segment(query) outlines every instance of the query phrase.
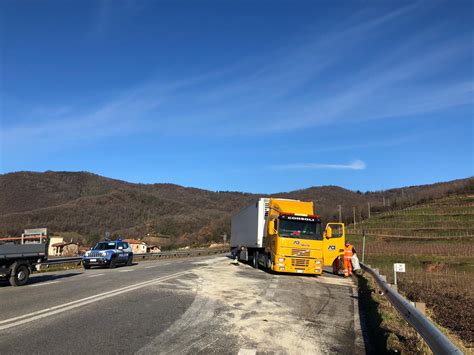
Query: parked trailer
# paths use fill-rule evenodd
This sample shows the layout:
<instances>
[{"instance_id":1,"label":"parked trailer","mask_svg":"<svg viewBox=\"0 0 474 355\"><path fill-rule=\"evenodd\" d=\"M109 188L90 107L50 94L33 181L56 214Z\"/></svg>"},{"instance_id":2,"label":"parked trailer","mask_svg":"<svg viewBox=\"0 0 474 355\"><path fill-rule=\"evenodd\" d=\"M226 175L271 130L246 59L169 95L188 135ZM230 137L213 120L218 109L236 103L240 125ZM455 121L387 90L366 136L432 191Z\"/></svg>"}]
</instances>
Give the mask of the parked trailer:
<instances>
[{"instance_id":1,"label":"parked trailer","mask_svg":"<svg viewBox=\"0 0 474 355\"><path fill-rule=\"evenodd\" d=\"M27 283L30 275L33 271L36 265L46 260L48 251L48 238L43 236L38 237L4 238L0 239L0 279L7 279L12 286L21 286Z\"/></svg>"}]
</instances>

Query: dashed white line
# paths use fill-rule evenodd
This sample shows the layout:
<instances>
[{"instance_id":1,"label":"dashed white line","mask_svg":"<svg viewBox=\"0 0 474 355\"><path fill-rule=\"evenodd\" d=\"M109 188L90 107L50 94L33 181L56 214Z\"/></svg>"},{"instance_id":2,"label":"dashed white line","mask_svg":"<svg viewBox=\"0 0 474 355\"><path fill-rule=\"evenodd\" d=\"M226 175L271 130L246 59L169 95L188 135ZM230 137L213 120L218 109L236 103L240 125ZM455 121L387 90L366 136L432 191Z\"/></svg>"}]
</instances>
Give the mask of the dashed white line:
<instances>
[{"instance_id":1,"label":"dashed white line","mask_svg":"<svg viewBox=\"0 0 474 355\"><path fill-rule=\"evenodd\" d=\"M128 272L135 271L135 269L128 269L124 270L120 270L118 271L123 273L124 272Z\"/></svg>"},{"instance_id":2,"label":"dashed white line","mask_svg":"<svg viewBox=\"0 0 474 355\"><path fill-rule=\"evenodd\" d=\"M48 285L58 283L61 281L49 281L51 282L39 283L30 285L29 287L34 287Z\"/></svg>"},{"instance_id":3,"label":"dashed white line","mask_svg":"<svg viewBox=\"0 0 474 355\"><path fill-rule=\"evenodd\" d=\"M92 277L96 277L104 275L105 274L101 273L99 274L95 274L87 276L87 277L92 278Z\"/></svg>"},{"instance_id":4,"label":"dashed white line","mask_svg":"<svg viewBox=\"0 0 474 355\"><path fill-rule=\"evenodd\" d=\"M154 266L148 266L144 268L146 269L155 268L161 265L152 265Z\"/></svg>"}]
</instances>

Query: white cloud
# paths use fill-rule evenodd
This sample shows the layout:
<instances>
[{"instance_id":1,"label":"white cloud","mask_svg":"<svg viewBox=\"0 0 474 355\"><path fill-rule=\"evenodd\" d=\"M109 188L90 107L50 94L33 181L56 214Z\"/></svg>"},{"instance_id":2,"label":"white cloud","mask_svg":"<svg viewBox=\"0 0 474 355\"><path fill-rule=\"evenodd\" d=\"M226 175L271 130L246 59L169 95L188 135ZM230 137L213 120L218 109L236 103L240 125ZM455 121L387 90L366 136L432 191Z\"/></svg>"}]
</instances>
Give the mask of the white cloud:
<instances>
[{"instance_id":1,"label":"white cloud","mask_svg":"<svg viewBox=\"0 0 474 355\"><path fill-rule=\"evenodd\" d=\"M366 170L366 163L361 160L356 160L352 162L347 164L338 164L316 163L298 163L294 164L274 165L268 167L269 169L274 170L326 170L330 169L343 170Z\"/></svg>"}]
</instances>

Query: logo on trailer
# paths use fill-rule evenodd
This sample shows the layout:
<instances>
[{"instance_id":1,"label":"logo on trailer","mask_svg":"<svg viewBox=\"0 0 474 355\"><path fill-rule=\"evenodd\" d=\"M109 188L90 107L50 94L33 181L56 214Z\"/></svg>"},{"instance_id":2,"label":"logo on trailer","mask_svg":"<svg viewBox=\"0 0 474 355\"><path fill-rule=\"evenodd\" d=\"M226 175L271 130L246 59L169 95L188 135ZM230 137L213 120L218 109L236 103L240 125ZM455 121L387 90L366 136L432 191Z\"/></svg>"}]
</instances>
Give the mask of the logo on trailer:
<instances>
[{"instance_id":1,"label":"logo on trailer","mask_svg":"<svg viewBox=\"0 0 474 355\"><path fill-rule=\"evenodd\" d=\"M297 239L295 242L294 240L294 245L299 245L300 243Z\"/></svg>"},{"instance_id":2,"label":"logo on trailer","mask_svg":"<svg viewBox=\"0 0 474 355\"><path fill-rule=\"evenodd\" d=\"M328 250L335 251L336 250L336 246L334 245L330 245L328 248Z\"/></svg>"}]
</instances>

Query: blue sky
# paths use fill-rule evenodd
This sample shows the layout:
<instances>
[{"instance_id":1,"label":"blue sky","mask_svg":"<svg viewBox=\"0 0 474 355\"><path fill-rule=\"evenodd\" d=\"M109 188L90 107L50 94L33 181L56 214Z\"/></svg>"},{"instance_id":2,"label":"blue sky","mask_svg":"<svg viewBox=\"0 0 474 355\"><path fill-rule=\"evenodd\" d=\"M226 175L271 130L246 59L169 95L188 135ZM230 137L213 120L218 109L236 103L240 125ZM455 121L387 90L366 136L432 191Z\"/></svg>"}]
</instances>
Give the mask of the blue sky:
<instances>
[{"instance_id":1,"label":"blue sky","mask_svg":"<svg viewBox=\"0 0 474 355\"><path fill-rule=\"evenodd\" d=\"M286 191L320 185L338 185L355 190L377 190L474 176L474 71L473 36L474 10L472 1L352 1L257 1L7 1L1 1L0 153L1 173L23 170L88 171L114 178L143 183L167 182L213 190L268 192Z\"/></svg>"}]
</instances>

